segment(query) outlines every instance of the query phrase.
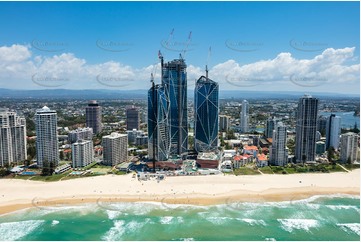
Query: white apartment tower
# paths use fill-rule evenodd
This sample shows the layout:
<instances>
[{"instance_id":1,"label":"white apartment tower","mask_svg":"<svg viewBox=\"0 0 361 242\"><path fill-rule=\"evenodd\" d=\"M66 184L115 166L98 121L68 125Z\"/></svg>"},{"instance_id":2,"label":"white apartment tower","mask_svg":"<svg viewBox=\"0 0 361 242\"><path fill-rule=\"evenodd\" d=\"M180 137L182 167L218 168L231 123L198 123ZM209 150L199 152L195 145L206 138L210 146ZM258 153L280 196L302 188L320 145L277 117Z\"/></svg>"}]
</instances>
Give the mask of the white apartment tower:
<instances>
[{"instance_id":1,"label":"white apartment tower","mask_svg":"<svg viewBox=\"0 0 361 242\"><path fill-rule=\"evenodd\" d=\"M346 133L341 135L341 145L340 149L341 155L341 159L343 162L347 162L350 158L351 162L352 163L353 163L359 159L359 147L358 145L359 141L359 137L357 134L350 132Z\"/></svg>"},{"instance_id":2,"label":"white apartment tower","mask_svg":"<svg viewBox=\"0 0 361 242\"><path fill-rule=\"evenodd\" d=\"M243 99L242 105L242 109L240 118L241 132L243 133L247 133L249 130L249 105L248 101L244 100Z\"/></svg>"},{"instance_id":3,"label":"white apartment tower","mask_svg":"<svg viewBox=\"0 0 361 242\"><path fill-rule=\"evenodd\" d=\"M59 153L57 133L57 115L56 111L52 110L45 106L41 109L37 109L35 116L36 134L37 138L36 139L36 146L37 162L39 167L43 167L44 162L53 162L56 167L59 162Z\"/></svg>"},{"instance_id":4,"label":"white apartment tower","mask_svg":"<svg viewBox=\"0 0 361 242\"><path fill-rule=\"evenodd\" d=\"M12 162L24 161L27 157L26 140L26 122L25 118L18 117L15 112L11 112L7 109L0 109L0 167L11 163Z\"/></svg>"},{"instance_id":5,"label":"white apartment tower","mask_svg":"<svg viewBox=\"0 0 361 242\"><path fill-rule=\"evenodd\" d=\"M273 131L272 141L272 145L270 151L270 161L271 165L281 166L285 166L287 164L288 158L288 150L286 146L287 138L287 132L286 127L282 122L278 122L275 127Z\"/></svg>"},{"instance_id":6,"label":"white apartment tower","mask_svg":"<svg viewBox=\"0 0 361 242\"><path fill-rule=\"evenodd\" d=\"M109 135L105 136L102 139L103 151L103 163L106 165L114 166L120 163L127 161L127 151L128 139L127 134L121 134L114 132Z\"/></svg>"},{"instance_id":7,"label":"white apartment tower","mask_svg":"<svg viewBox=\"0 0 361 242\"><path fill-rule=\"evenodd\" d=\"M92 140L78 140L78 141L72 144L72 162L73 168L82 167L84 167L92 163L94 155L93 154L93 144Z\"/></svg>"},{"instance_id":8,"label":"white apartment tower","mask_svg":"<svg viewBox=\"0 0 361 242\"><path fill-rule=\"evenodd\" d=\"M79 140L92 140L93 134L93 129L88 127L84 128L79 128L75 130L73 130L68 133L68 140L70 143L74 143Z\"/></svg>"}]
</instances>

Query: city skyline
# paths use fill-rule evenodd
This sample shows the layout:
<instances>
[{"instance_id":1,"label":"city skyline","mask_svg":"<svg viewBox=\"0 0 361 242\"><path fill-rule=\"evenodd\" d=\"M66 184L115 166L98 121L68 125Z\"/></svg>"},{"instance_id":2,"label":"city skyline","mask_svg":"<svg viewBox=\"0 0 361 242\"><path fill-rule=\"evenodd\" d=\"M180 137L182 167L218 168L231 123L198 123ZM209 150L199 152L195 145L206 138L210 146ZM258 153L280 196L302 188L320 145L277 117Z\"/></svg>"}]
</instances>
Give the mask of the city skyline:
<instances>
[{"instance_id":1,"label":"city skyline","mask_svg":"<svg viewBox=\"0 0 361 242\"><path fill-rule=\"evenodd\" d=\"M112 3L12 3L1 3L0 26L5 32L9 32L16 27L17 33L4 37L0 43L0 59L4 68L0 72L0 83L2 87L13 89L45 89L53 88L76 89L147 89L151 86L149 82L150 74L154 74L156 84L160 82L160 65L157 54L159 49L167 62L183 54L187 64L188 86L193 89L195 81L203 72L208 63L210 76L219 82L220 90L258 91L266 85L268 91L285 91L359 93L359 13L357 2L304 2L250 3L246 2L210 3L134 3L116 2ZM218 16L222 10L229 13L221 20L205 16L201 21L196 22L191 10L200 8L210 13L208 16ZM182 17L183 21L179 23L161 21L173 16L169 14L174 7L179 10L175 17ZM159 19L143 20L156 11L160 5L163 10ZM281 12L286 9L289 21L284 21ZM135 11L130 14L124 9L131 9ZM37 8L47 10L39 14ZM307 11L311 5L314 11ZM64 28L71 23L72 28Z\"/></svg>"}]
</instances>

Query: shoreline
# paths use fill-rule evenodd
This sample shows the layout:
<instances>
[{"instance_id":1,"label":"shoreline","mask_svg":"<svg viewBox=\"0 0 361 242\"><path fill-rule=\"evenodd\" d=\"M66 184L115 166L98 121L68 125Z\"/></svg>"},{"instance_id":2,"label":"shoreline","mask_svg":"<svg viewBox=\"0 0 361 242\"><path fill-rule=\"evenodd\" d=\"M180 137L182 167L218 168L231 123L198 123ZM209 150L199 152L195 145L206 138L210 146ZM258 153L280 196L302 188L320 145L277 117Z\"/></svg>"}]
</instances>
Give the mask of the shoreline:
<instances>
[{"instance_id":1,"label":"shoreline","mask_svg":"<svg viewBox=\"0 0 361 242\"><path fill-rule=\"evenodd\" d=\"M119 202L157 202L167 206L167 204L208 205L227 204L241 202L270 202L291 201L305 199L318 195L324 196L331 195L345 195L360 196L360 170L356 170L347 173L285 175L236 176L227 176L219 175L199 177L168 177L163 181L159 182L152 180L143 182L132 179L130 175L118 176L111 175L54 182L43 182L11 179L0 181L0 215L5 214L32 207L42 209L49 207L55 207L93 203L106 208L107 204Z\"/></svg>"},{"instance_id":2,"label":"shoreline","mask_svg":"<svg viewBox=\"0 0 361 242\"><path fill-rule=\"evenodd\" d=\"M88 204L95 204L106 209L108 203L132 203L136 202L153 203L159 203L167 207L167 205L184 205L205 206L227 204L241 202L252 202L256 203L271 202L290 202L310 198L314 196L318 196L337 195L341 196L345 195L356 196L360 195L358 188L350 188L346 190L342 189L342 190L332 188L318 189L312 191L308 191L308 186L303 189L299 189L290 193L285 193L286 191L279 190L270 192L265 191L265 192L250 194L249 191L244 191L245 193L234 194L230 196L225 195L216 197L206 196L201 196L201 194L197 194L193 197L186 196L176 197L170 195L168 196L161 196L151 199L152 198L126 197L109 196L95 197L66 198L62 197L45 199L39 198L29 203L23 203L4 205L0 205L0 216L25 209L34 208L43 209L47 209L47 207L57 207Z\"/></svg>"}]
</instances>

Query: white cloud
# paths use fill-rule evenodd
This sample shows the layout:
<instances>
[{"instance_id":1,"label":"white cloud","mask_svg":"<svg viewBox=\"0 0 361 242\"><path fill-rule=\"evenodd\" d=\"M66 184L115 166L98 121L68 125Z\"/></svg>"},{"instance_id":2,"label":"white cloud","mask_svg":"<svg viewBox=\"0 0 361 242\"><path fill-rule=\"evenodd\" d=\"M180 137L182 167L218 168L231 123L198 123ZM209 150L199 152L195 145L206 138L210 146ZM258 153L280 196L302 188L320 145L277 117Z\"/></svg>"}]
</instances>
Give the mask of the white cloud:
<instances>
[{"instance_id":1,"label":"white cloud","mask_svg":"<svg viewBox=\"0 0 361 242\"><path fill-rule=\"evenodd\" d=\"M347 47L342 49L329 48L313 58L309 59L297 59L287 52L278 54L275 58L242 65L233 60L229 60L218 64L210 69L209 78L219 82L221 89L238 90L263 90L267 91L308 89L314 91L359 92L360 68L357 57L353 56L356 49ZM150 74L153 72L156 82L160 80L160 63L155 63L142 68L137 68L121 63L113 61L96 64L89 64L83 59L77 57L72 53L66 53L50 56L33 56L30 46L22 45L0 46L0 87L25 89L30 88L39 88L39 81L34 82L33 78L34 74L43 77L48 77L54 82L48 82L57 86L62 85L63 88L75 89L108 88L124 87L124 89L145 89L149 87ZM193 86L196 79L205 74L204 69L193 65L188 65L187 70L189 86ZM60 83L65 78L67 82ZM45 82L49 80L43 78Z\"/></svg>"},{"instance_id":2,"label":"white cloud","mask_svg":"<svg viewBox=\"0 0 361 242\"><path fill-rule=\"evenodd\" d=\"M298 88L311 88L315 91L329 91L332 87L326 85L340 83L349 84L355 88L359 89L360 69L360 65L357 63L350 65L346 65L345 62L354 60L354 54L355 48L336 49L330 48L324 51L320 54L311 59L296 59L289 53L281 53L273 59L257 61L257 62L241 66L235 60L229 60L213 67L210 73L214 80L225 80L224 85L224 89L231 89L232 87L249 88L256 86L261 86L263 90L295 90ZM338 87L332 91L341 91ZM314 90L317 86L319 90Z\"/></svg>"}]
</instances>

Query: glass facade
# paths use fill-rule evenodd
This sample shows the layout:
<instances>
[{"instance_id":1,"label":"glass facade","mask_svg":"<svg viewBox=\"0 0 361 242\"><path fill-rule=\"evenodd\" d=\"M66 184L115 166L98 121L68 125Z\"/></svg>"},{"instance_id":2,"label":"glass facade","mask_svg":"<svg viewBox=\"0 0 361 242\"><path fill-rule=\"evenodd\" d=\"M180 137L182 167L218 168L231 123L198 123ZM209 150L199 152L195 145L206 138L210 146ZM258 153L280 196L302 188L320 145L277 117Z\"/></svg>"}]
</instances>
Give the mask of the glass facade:
<instances>
[{"instance_id":1,"label":"glass facade","mask_svg":"<svg viewBox=\"0 0 361 242\"><path fill-rule=\"evenodd\" d=\"M169 106L170 106L168 98L162 85L153 85L148 92L148 152L150 160L163 161L167 160L169 156L169 147L170 137L168 121L169 113Z\"/></svg>"},{"instance_id":2,"label":"glass facade","mask_svg":"<svg viewBox=\"0 0 361 242\"><path fill-rule=\"evenodd\" d=\"M315 161L316 136L317 127L318 109L318 99L313 97L306 95L299 99L296 126L296 144L295 151L296 161L299 162Z\"/></svg>"},{"instance_id":3,"label":"glass facade","mask_svg":"<svg viewBox=\"0 0 361 242\"><path fill-rule=\"evenodd\" d=\"M215 82L206 77L202 76L197 80L195 90L194 106L195 110L194 114L195 116L195 148L197 152L204 152L213 151L217 150L218 140L218 119L219 107L218 103L219 89L218 83Z\"/></svg>"},{"instance_id":4,"label":"glass facade","mask_svg":"<svg viewBox=\"0 0 361 242\"><path fill-rule=\"evenodd\" d=\"M168 117L170 136L170 155L183 156L185 155L188 149L188 131L187 108L187 80L186 65L183 59L177 59L170 62L164 64L162 71L162 85L164 88L165 94L168 98L169 102L169 117Z\"/></svg>"}]
</instances>

